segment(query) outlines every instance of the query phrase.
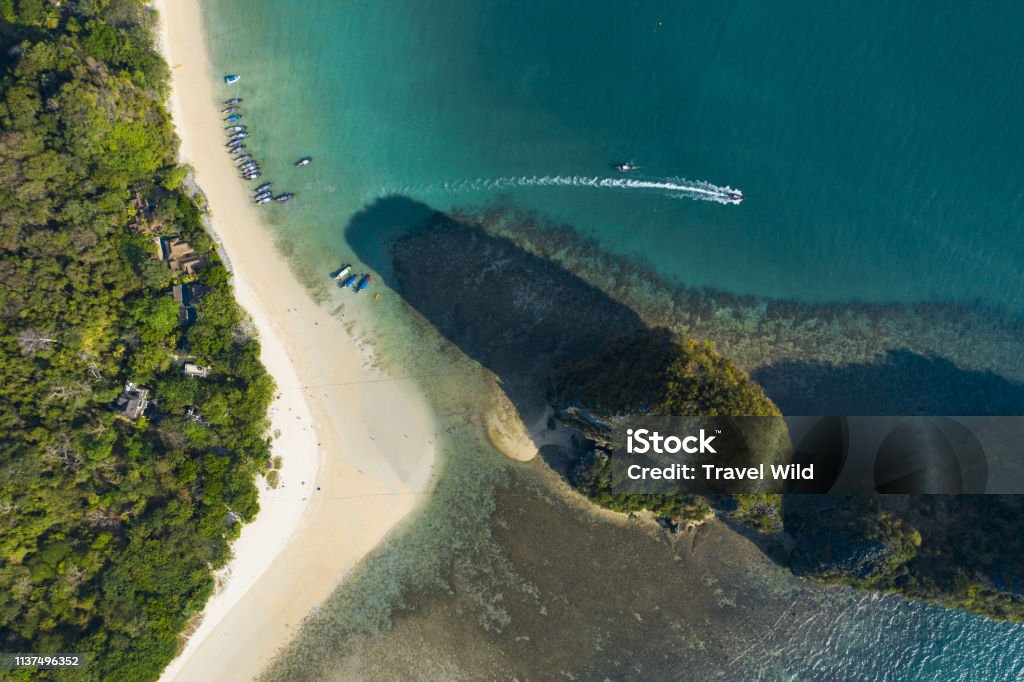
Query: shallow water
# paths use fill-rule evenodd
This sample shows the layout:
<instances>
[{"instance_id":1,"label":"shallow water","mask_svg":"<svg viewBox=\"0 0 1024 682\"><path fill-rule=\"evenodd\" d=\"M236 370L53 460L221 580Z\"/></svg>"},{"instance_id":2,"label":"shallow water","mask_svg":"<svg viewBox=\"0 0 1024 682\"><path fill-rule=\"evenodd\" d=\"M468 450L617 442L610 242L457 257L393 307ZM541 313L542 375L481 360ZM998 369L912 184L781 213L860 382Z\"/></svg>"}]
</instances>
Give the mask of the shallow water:
<instances>
[{"instance_id":1,"label":"shallow water","mask_svg":"<svg viewBox=\"0 0 1024 682\"><path fill-rule=\"evenodd\" d=\"M987 413L1020 410L1024 232L1017 170L1024 138L1007 134L1024 75L1014 52L1017 6L983 11L952 3L920 13L879 3L841 3L826 11L813 3L638 3L623 22L620 2L329 2L210 0L204 4L215 69L244 77L224 95L242 95L248 141L278 191L297 191L297 200L265 211L277 243L327 308L376 350L378 361L427 395L441 422L442 471L437 491L415 520L371 557L310 622L274 674L279 678L398 674L434 677L541 676L554 670L587 676L678 677L678 669L729 679L1009 679L1024 666L1024 631L952 611L842 591L819 590L793 580L736 535L719 526L687 560L656 533L589 518L541 465L510 465L488 445L478 416L494 390L494 379L389 290L391 245L431 209L469 208L486 229L562 265L653 323L712 339L763 382L780 405L797 407L807 385L864 387L814 399L842 413ZM654 553L659 570L681 569L670 580L676 599L647 595L642 611L612 613L572 583L582 580L637 593L661 575L643 575L632 559ZM346 262L372 265L380 301L331 288L326 273ZM741 188L747 197L739 207L705 200L724 185ZM628 159L643 167L626 178L609 167ZM292 161L313 154L313 165L295 170ZM979 398L965 409L963 385ZM385 194L412 200L376 203Z\"/></svg>"}]
</instances>

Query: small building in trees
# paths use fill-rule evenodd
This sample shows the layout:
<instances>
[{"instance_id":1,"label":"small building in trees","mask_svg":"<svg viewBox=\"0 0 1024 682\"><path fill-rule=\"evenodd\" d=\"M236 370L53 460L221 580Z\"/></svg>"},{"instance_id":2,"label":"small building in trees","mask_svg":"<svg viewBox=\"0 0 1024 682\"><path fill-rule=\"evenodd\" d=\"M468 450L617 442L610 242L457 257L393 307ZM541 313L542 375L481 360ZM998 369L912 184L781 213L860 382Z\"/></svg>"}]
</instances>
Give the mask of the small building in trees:
<instances>
[{"instance_id":1,"label":"small building in trees","mask_svg":"<svg viewBox=\"0 0 1024 682\"><path fill-rule=\"evenodd\" d=\"M191 363L185 363L184 368L184 374L188 377L193 377L204 378L208 376L210 368Z\"/></svg>"},{"instance_id":2,"label":"small building in trees","mask_svg":"<svg viewBox=\"0 0 1024 682\"><path fill-rule=\"evenodd\" d=\"M202 419L200 412L199 407L194 405L188 405L186 408L185 418L197 424L206 428L210 427L209 423Z\"/></svg>"},{"instance_id":3,"label":"small building in trees","mask_svg":"<svg viewBox=\"0 0 1024 682\"><path fill-rule=\"evenodd\" d=\"M206 290L203 285L197 282L191 282L189 283L173 285L171 289L171 295L179 304L179 323L183 326L187 326L195 322L197 318L197 314L195 310L194 305L201 297Z\"/></svg>"},{"instance_id":4,"label":"small building in trees","mask_svg":"<svg viewBox=\"0 0 1024 682\"><path fill-rule=\"evenodd\" d=\"M137 232L145 234L151 234L159 228L159 225L154 223L154 217L155 201L153 197L144 197L140 192L135 192L129 202L130 213L128 224L129 228Z\"/></svg>"},{"instance_id":5,"label":"small building in trees","mask_svg":"<svg viewBox=\"0 0 1024 682\"><path fill-rule=\"evenodd\" d=\"M136 386L132 381L126 382L123 392L116 401L116 405L121 414L127 418L133 421L144 415L149 406L149 389L141 386Z\"/></svg>"},{"instance_id":6,"label":"small building in trees","mask_svg":"<svg viewBox=\"0 0 1024 682\"><path fill-rule=\"evenodd\" d=\"M196 253L190 244L179 236L163 237L158 239L159 257L166 262L174 273L183 273L189 275L194 274L208 265L208 259L206 255Z\"/></svg>"}]
</instances>

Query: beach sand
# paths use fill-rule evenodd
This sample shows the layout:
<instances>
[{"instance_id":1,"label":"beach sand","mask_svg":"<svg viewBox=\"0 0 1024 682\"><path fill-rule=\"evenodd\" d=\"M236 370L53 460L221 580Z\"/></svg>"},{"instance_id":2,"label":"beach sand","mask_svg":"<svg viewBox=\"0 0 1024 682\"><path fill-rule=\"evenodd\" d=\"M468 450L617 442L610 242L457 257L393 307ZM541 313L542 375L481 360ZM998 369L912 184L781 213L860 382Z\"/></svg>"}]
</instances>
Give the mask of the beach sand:
<instances>
[{"instance_id":1,"label":"beach sand","mask_svg":"<svg viewBox=\"0 0 1024 682\"><path fill-rule=\"evenodd\" d=\"M197 0L157 0L154 5L161 15L162 50L172 70L174 91L169 105L182 142L182 160L192 165L211 208L214 228L232 263L236 298L253 318L262 342L262 360L279 387L272 409L273 429L279 431L272 453L283 457L282 485L273 491L260 481L260 512L234 545L234 558L222 574L223 587L209 600L200 624L181 653L165 670L162 681L245 680L255 677L297 630L301 619L325 599L352 568L417 506L429 484L434 458L434 422L424 400L406 382L391 379L368 366L367 355L334 318L312 301L278 253L224 150L217 95L204 42L201 11Z\"/></svg>"}]
</instances>

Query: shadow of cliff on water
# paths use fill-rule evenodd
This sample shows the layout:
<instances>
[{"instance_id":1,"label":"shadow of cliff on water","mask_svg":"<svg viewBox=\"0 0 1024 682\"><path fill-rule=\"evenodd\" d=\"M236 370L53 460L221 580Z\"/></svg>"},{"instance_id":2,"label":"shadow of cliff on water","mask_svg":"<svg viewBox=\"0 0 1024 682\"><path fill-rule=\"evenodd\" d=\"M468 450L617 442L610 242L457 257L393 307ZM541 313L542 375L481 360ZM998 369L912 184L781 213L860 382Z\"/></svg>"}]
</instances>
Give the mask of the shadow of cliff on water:
<instances>
[{"instance_id":1,"label":"shadow of cliff on water","mask_svg":"<svg viewBox=\"0 0 1024 682\"><path fill-rule=\"evenodd\" d=\"M751 374L785 415L891 415L895 416L936 415L1024 415L1024 384L1012 381L993 373L962 369L946 358L926 356L904 349L887 351L878 362L842 365L786 359L757 369Z\"/></svg>"},{"instance_id":2,"label":"shadow of cliff on water","mask_svg":"<svg viewBox=\"0 0 1024 682\"><path fill-rule=\"evenodd\" d=\"M507 238L493 235L476 224L457 219L405 196L391 196L375 200L352 218L344 233L357 256L458 349L494 373L525 424L531 424L544 413L551 371L560 360L596 353L610 339L648 328L638 313L555 262L526 251ZM991 373L963 370L946 358L925 356L903 349L890 349L875 363L836 365L785 358L753 370L752 378L763 386L769 396L786 415L977 415L1024 413L1024 386Z\"/></svg>"},{"instance_id":3,"label":"shadow of cliff on water","mask_svg":"<svg viewBox=\"0 0 1024 682\"><path fill-rule=\"evenodd\" d=\"M345 233L357 256L380 274L386 284L460 350L494 373L525 424L533 423L546 409L545 397L552 368L558 360L595 353L610 338L647 328L638 314L553 262L530 254L505 238L492 236L475 226L460 223L428 206L405 197L394 196L378 200L353 218Z\"/></svg>"}]
</instances>

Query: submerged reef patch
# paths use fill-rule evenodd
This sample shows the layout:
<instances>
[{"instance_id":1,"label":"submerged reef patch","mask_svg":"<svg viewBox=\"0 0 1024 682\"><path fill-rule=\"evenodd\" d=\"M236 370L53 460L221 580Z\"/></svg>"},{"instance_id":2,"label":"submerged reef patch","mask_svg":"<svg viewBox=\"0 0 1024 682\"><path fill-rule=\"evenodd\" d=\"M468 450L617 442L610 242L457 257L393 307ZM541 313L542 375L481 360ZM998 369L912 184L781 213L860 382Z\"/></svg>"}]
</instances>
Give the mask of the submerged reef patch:
<instances>
[{"instance_id":1,"label":"submerged reef patch","mask_svg":"<svg viewBox=\"0 0 1024 682\"><path fill-rule=\"evenodd\" d=\"M558 264L637 313L648 326L669 328L681 335L713 341L719 351L752 375L786 414L980 414L1024 414L1024 321L988 308L948 303L880 304L852 302L821 305L789 300L772 300L708 289L693 288L654 273L640 258L610 254L569 225L553 223L539 215L499 204L458 210L453 217L493 235L506 237L525 251Z\"/></svg>"}]
</instances>

